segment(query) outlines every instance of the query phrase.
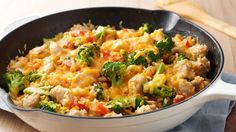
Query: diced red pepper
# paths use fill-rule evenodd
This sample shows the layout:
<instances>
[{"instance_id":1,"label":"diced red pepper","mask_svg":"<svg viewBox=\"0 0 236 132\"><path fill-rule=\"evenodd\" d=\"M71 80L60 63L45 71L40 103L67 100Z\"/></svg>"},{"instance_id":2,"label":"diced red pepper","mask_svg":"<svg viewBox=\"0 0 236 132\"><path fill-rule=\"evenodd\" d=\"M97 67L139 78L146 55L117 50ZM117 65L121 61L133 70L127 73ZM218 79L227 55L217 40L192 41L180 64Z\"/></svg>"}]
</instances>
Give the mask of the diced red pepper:
<instances>
[{"instance_id":1,"label":"diced red pepper","mask_svg":"<svg viewBox=\"0 0 236 132\"><path fill-rule=\"evenodd\" d=\"M79 33L82 37L83 35L84 37L85 33L84 31L80 31Z\"/></svg>"},{"instance_id":2,"label":"diced red pepper","mask_svg":"<svg viewBox=\"0 0 236 132\"><path fill-rule=\"evenodd\" d=\"M75 31L70 35L73 37L84 36L85 34L85 32L83 31Z\"/></svg>"},{"instance_id":3,"label":"diced red pepper","mask_svg":"<svg viewBox=\"0 0 236 132\"><path fill-rule=\"evenodd\" d=\"M191 46L188 40L187 39L183 40L186 41L184 43L186 47L187 48L191 47Z\"/></svg>"},{"instance_id":4,"label":"diced red pepper","mask_svg":"<svg viewBox=\"0 0 236 132\"><path fill-rule=\"evenodd\" d=\"M101 57L106 58L110 55L110 51L108 50L104 50L102 51L101 52Z\"/></svg>"},{"instance_id":5,"label":"diced red pepper","mask_svg":"<svg viewBox=\"0 0 236 132\"><path fill-rule=\"evenodd\" d=\"M70 108L76 107L76 105L79 109L83 109L88 110L88 108L85 104L79 103L79 102L74 100L74 102L73 100L70 104Z\"/></svg>"},{"instance_id":6,"label":"diced red pepper","mask_svg":"<svg viewBox=\"0 0 236 132\"><path fill-rule=\"evenodd\" d=\"M103 116L110 112L110 110L109 109L105 107L103 103L99 103L97 106L96 110L96 114Z\"/></svg>"},{"instance_id":7,"label":"diced red pepper","mask_svg":"<svg viewBox=\"0 0 236 132\"><path fill-rule=\"evenodd\" d=\"M174 105L175 104L180 102L184 100L185 98L185 96L183 95L176 95L174 99L173 100Z\"/></svg>"},{"instance_id":8,"label":"diced red pepper","mask_svg":"<svg viewBox=\"0 0 236 132\"><path fill-rule=\"evenodd\" d=\"M92 36L88 36L86 39L86 43L87 42L93 43L94 42L94 38Z\"/></svg>"},{"instance_id":9,"label":"diced red pepper","mask_svg":"<svg viewBox=\"0 0 236 132\"><path fill-rule=\"evenodd\" d=\"M69 61L67 61L64 63L68 70L70 70L71 66L71 62Z\"/></svg>"}]
</instances>

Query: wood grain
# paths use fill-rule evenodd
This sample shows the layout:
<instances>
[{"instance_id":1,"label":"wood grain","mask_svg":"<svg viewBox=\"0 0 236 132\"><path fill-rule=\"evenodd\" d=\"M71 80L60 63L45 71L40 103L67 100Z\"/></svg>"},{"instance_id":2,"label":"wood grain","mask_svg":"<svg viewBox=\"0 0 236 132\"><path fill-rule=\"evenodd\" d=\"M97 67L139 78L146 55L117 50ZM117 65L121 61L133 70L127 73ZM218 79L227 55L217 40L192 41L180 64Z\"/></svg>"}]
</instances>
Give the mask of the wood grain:
<instances>
[{"instance_id":1,"label":"wood grain","mask_svg":"<svg viewBox=\"0 0 236 132\"><path fill-rule=\"evenodd\" d=\"M28 16L34 14L45 12L54 12L72 9L89 7L102 6L120 6L137 7L151 9L155 9L155 3L154 5L155 0L95 0L69 0L65 1L51 0L50 1L46 0L35 1L29 0L10 0L6 1L4 0L0 0L0 31L11 22L23 16ZM236 19L235 15L236 1L234 0L193 0L203 7L206 11L216 18L226 22L235 26L236 26ZM196 23L203 27L213 35L219 42L222 46L225 54L225 64L224 71L234 73L236 72L236 40L231 38L230 37L212 29L204 25ZM0 132L33 132L37 130L29 126L13 114L0 110ZM236 130L233 124L236 121L231 119L236 119L236 107L232 114L229 118L230 119L226 127L226 131Z\"/></svg>"}]
</instances>

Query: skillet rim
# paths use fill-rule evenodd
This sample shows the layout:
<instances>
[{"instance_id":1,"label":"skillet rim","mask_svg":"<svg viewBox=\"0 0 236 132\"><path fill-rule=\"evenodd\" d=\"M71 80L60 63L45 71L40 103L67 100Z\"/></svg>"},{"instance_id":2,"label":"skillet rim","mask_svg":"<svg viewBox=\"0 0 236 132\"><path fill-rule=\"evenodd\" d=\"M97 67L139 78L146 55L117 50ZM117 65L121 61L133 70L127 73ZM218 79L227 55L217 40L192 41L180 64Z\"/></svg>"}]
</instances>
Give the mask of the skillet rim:
<instances>
[{"instance_id":1,"label":"skillet rim","mask_svg":"<svg viewBox=\"0 0 236 132\"><path fill-rule=\"evenodd\" d=\"M151 112L146 112L139 114L130 115L126 115L115 117L101 117L95 116L97 117L92 117L86 116L88 117L73 116L62 114L46 111L38 108L32 109L26 109L15 105L11 99L8 93L7 94L7 104L11 106L13 109L24 112L40 112L51 115L58 116L66 118L81 119L100 119L104 120L111 119L121 119L139 116L150 114L164 110L171 108L184 103L194 98L210 87L219 77L221 74L223 70L224 64L224 53L218 41L207 31L201 27L196 24L189 21L183 18L177 14L171 11L163 10L154 10L141 8L127 7L114 7L110 6L112 7L97 7L81 8L77 9L69 10L58 12L43 16L28 22L16 28L8 33L0 40L0 45L1 43L1 41L8 36L8 35L16 30L21 27L26 25L30 23L46 17L49 17L53 15L56 15L68 12L71 12L81 10L101 9L125 9L141 11L145 11L149 13L158 12L165 12L170 13L179 17L177 22L180 21L181 21L188 24L192 27L196 27L197 29L201 31L205 34L213 41L217 48L217 50L219 50L221 62L218 70L217 73L208 85L202 90L190 97L176 104L173 104L164 108L159 109L150 111Z\"/></svg>"}]
</instances>

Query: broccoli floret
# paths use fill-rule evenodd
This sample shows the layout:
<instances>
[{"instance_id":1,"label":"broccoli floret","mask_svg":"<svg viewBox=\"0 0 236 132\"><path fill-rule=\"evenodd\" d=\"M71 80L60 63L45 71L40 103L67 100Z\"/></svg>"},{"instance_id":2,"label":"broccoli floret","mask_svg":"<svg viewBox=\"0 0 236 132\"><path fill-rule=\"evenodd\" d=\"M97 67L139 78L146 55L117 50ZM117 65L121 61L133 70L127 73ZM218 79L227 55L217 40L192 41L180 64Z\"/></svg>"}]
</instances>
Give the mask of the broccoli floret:
<instances>
[{"instance_id":1,"label":"broccoli floret","mask_svg":"<svg viewBox=\"0 0 236 132\"><path fill-rule=\"evenodd\" d=\"M39 102L39 108L46 111L55 112L61 107L61 105L56 103L52 101L49 101L46 99Z\"/></svg>"},{"instance_id":2,"label":"broccoli floret","mask_svg":"<svg viewBox=\"0 0 236 132\"><path fill-rule=\"evenodd\" d=\"M160 59L161 59L161 55L159 53L155 54L154 51L150 50L151 51L147 51L149 52L147 53L150 61L152 62L150 63L155 62Z\"/></svg>"},{"instance_id":3,"label":"broccoli floret","mask_svg":"<svg viewBox=\"0 0 236 132\"><path fill-rule=\"evenodd\" d=\"M120 85L118 84L122 83L123 79L123 76L127 67L125 63L121 62L108 62L104 64L101 71L101 75L107 78L107 79L111 81L113 86Z\"/></svg>"},{"instance_id":4,"label":"broccoli floret","mask_svg":"<svg viewBox=\"0 0 236 132\"><path fill-rule=\"evenodd\" d=\"M170 51L172 51L170 50L174 47L174 43L171 38L167 37L165 39L160 41L156 43L156 47L160 50L159 51L162 55Z\"/></svg>"},{"instance_id":5,"label":"broccoli floret","mask_svg":"<svg viewBox=\"0 0 236 132\"><path fill-rule=\"evenodd\" d=\"M102 26L98 26L98 28L96 30L95 36L94 37L96 41L100 43L104 41L104 38L106 34L107 28L107 27Z\"/></svg>"},{"instance_id":6,"label":"broccoli floret","mask_svg":"<svg viewBox=\"0 0 236 132\"><path fill-rule=\"evenodd\" d=\"M41 73L40 75L37 71L32 71L34 72L30 72L28 76L29 82L33 82L37 80L41 77Z\"/></svg>"},{"instance_id":7,"label":"broccoli floret","mask_svg":"<svg viewBox=\"0 0 236 132\"><path fill-rule=\"evenodd\" d=\"M177 61L181 61L182 60L187 59L186 55L182 53L178 54L178 55L176 59Z\"/></svg>"},{"instance_id":8,"label":"broccoli floret","mask_svg":"<svg viewBox=\"0 0 236 132\"><path fill-rule=\"evenodd\" d=\"M100 100L104 100L104 96L103 89L101 85L95 85L93 88L93 89L96 94L96 99Z\"/></svg>"},{"instance_id":9,"label":"broccoli floret","mask_svg":"<svg viewBox=\"0 0 236 132\"><path fill-rule=\"evenodd\" d=\"M3 87L7 90L5 91L9 91L10 95L13 97L17 97L18 94L23 91L23 89L27 86L25 86L27 83L25 77L22 73L23 72L17 71L8 71L10 72L6 72L3 76L3 81L2 79Z\"/></svg>"},{"instance_id":10,"label":"broccoli floret","mask_svg":"<svg viewBox=\"0 0 236 132\"><path fill-rule=\"evenodd\" d=\"M127 59L129 64L142 65L146 67L148 66L148 63L145 57L141 55L137 57L135 57L137 53L134 52L129 54Z\"/></svg>"},{"instance_id":11,"label":"broccoli floret","mask_svg":"<svg viewBox=\"0 0 236 132\"><path fill-rule=\"evenodd\" d=\"M149 65L147 64L152 64L152 63L157 61L157 60L161 58L161 55L158 53L154 53L154 51L152 50L141 50L139 51L133 52L129 54L127 58L128 64L142 65L146 67Z\"/></svg>"},{"instance_id":12,"label":"broccoli floret","mask_svg":"<svg viewBox=\"0 0 236 132\"><path fill-rule=\"evenodd\" d=\"M124 111L124 109L132 107L132 102L130 98L127 98L119 97L112 100L113 101L108 102L106 106L108 106L106 107L112 110L116 113L120 113Z\"/></svg>"},{"instance_id":13,"label":"broccoli floret","mask_svg":"<svg viewBox=\"0 0 236 132\"><path fill-rule=\"evenodd\" d=\"M173 98L167 97L168 98L164 98L162 103L162 107L165 107L170 105L173 104Z\"/></svg>"},{"instance_id":14,"label":"broccoli floret","mask_svg":"<svg viewBox=\"0 0 236 132\"><path fill-rule=\"evenodd\" d=\"M154 91L154 95L159 96L157 97L162 97L166 98L167 97L171 98L175 97L176 94L174 89L172 88L170 88L166 86L162 86L162 87L155 88Z\"/></svg>"},{"instance_id":15,"label":"broccoli floret","mask_svg":"<svg viewBox=\"0 0 236 132\"><path fill-rule=\"evenodd\" d=\"M95 57L99 55L99 53L98 55L100 49L98 45L94 44L90 44L92 45L87 45L79 47L78 56L77 60L78 60L80 64L84 65L88 65L88 66L92 64Z\"/></svg>"},{"instance_id":16,"label":"broccoli floret","mask_svg":"<svg viewBox=\"0 0 236 132\"><path fill-rule=\"evenodd\" d=\"M156 74L162 74L164 72L165 68L165 64L164 63L160 63L160 64L157 69Z\"/></svg>"},{"instance_id":17,"label":"broccoli floret","mask_svg":"<svg viewBox=\"0 0 236 132\"><path fill-rule=\"evenodd\" d=\"M153 26L151 24L147 23L146 23L144 24L143 25L143 26L139 28L139 30L149 33L153 32L154 30Z\"/></svg>"},{"instance_id":18,"label":"broccoli floret","mask_svg":"<svg viewBox=\"0 0 236 132\"><path fill-rule=\"evenodd\" d=\"M136 110L137 108L143 106L141 105L145 105L148 104L146 100L145 100L140 97L135 97L135 105L134 109Z\"/></svg>"}]
</instances>

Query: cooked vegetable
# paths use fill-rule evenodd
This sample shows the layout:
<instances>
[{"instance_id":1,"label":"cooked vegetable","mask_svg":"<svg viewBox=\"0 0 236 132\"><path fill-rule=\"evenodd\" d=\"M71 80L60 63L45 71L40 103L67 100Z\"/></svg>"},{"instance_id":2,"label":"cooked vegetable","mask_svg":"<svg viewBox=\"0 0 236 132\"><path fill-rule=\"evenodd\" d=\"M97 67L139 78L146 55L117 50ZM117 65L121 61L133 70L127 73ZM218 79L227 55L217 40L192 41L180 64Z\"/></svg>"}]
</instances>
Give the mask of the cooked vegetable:
<instances>
[{"instance_id":1,"label":"cooked vegetable","mask_svg":"<svg viewBox=\"0 0 236 132\"><path fill-rule=\"evenodd\" d=\"M104 64L101 71L102 76L106 77L107 79L111 81L113 86L114 86L118 85L122 83L124 74L127 66L126 65L125 63L121 62L108 62Z\"/></svg>"},{"instance_id":2,"label":"cooked vegetable","mask_svg":"<svg viewBox=\"0 0 236 132\"><path fill-rule=\"evenodd\" d=\"M146 100L145 100L140 97L135 97L135 107L133 108L138 109L136 108L143 106L141 105L145 105L148 104Z\"/></svg>"},{"instance_id":3,"label":"cooked vegetable","mask_svg":"<svg viewBox=\"0 0 236 132\"><path fill-rule=\"evenodd\" d=\"M164 71L164 65L165 67L164 63L161 63L158 67L156 73L157 74L162 74Z\"/></svg>"},{"instance_id":4,"label":"cooked vegetable","mask_svg":"<svg viewBox=\"0 0 236 132\"><path fill-rule=\"evenodd\" d=\"M172 51L170 50L174 47L174 43L171 38L167 37L165 39L160 41L156 43L156 47L160 50L159 51L162 55L166 53Z\"/></svg>"},{"instance_id":5,"label":"cooked vegetable","mask_svg":"<svg viewBox=\"0 0 236 132\"><path fill-rule=\"evenodd\" d=\"M46 111L55 112L59 110L61 106L61 105L56 103L52 101L49 101L46 99L39 102L39 108Z\"/></svg>"},{"instance_id":6,"label":"cooked vegetable","mask_svg":"<svg viewBox=\"0 0 236 132\"><path fill-rule=\"evenodd\" d=\"M161 87L164 85L167 79L166 75L161 73L165 72L164 71L164 63L161 63L158 67L155 75L154 76L152 80L144 84L143 91L145 93L153 94L154 93L155 95L154 91L156 88Z\"/></svg>"},{"instance_id":7,"label":"cooked vegetable","mask_svg":"<svg viewBox=\"0 0 236 132\"><path fill-rule=\"evenodd\" d=\"M96 94L96 99L99 100L104 100L104 95L102 86L98 84L97 83L94 87L93 85L93 89Z\"/></svg>"},{"instance_id":8,"label":"cooked vegetable","mask_svg":"<svg viewBox=\"0 0 236 132\"><path fill-rule=\"evenodd\" d=\"M100 55L98 54L100 49L98 45L94 44L90 44L88 45L87 45L79 47L78 56L77 61L78 59L79 63L86 66L86 65L90 66L93 62L93 60L94 60L96 56Z\"/></svg>"},{"instance_id":9,"label":"cooked vegetable","mask_svg":"<svg viewBox=\"0 0 236 132\"><path fill-rule=\"evenodd\" d=\"M40 78L42 75L40 74L36 71L31 71L33 72L30 72L28 76L29 78L29 82L33 82Z\"/></svg>"},{"instance_id":10,"label":"cooked vegetable","mask_svg":"<svg viewBox=\"0 0 236 132\"><path fill-rule=\"evenodd\" d=\"M178 55L176 59L177 61L181 61L182 60L187 59L186 55L182 53L178 54Z\"/></svg>"},{"instance_id":11,"label":"cooked vegetable","mask_svg":"<svg viewBox=\"0 0 236 132\"><path fill-rule=\"evenodd\" d=\"M6 72L3 76L3 80L2 80L4 87L8 92L9 90L10 95L14 98L17 97L18 94L23 91L24 88L26 87L27 81L25 77L22 73L23 72L17 71L8 71L10 72Z\"/></svg>"},{"instance_id":12,"label":"cooked vegetable","mask_svg":"<svg viewBox=\"0 0 236 132\"><path fill-rule=\"evenodd\" d=\"M141 55L140 54L137 58L137 53L134 52L128 55L128 62L129 64L142 65L146 67L148 64L148 63L146 59L146 58Z\"/></svg>"},{"instance_id":13,"label":"cooked vegetable","mask_svg":"<svg viewBox=\"0 0 236 132\"><path fill-rule=\"evenodd\" d=\"M173 104L173 99L168 97L166 98L164 98L163 101L162 106L165 107L170 105Z\"/></svg>"},{"instance_id":14,"label":"cooked vegetable","mask_svg":"<svg viewBox=\"0 0 236 132\"><path fill-rule=\"evenodd\" d=\"M160 59L161 59L161 57L160 53L155 54L154 51L151 50L147 52L149 60L150 60L150 63L155 62Z\"/></svg>"},{"instance_id":15,"label":"cooked vegetable","mask_svg":"<svg viewBox=\"0 0 236 132\"><path fill-rule=\"evenodd\" d=\"M95 36L94 36L97 42L98 41L100 43L104 41L104 38L106 34L107 27L102 26L98 26L98 28L96 30Z\"/></svg>"},{"instance_id":16,"label":"cooked vegetable","mask_svg":"<svg viewBox=\"0 0 236 132\"><path fill-rule=\"evenodd\" d=\"M144 24L143 25L143 26L139 28L139 30L149 33L153 32L154 30L153 26L151 24L147 23L146 23Z\"/></svg>"},{"instance_id":17,"label":"cooked vegetable","mask_svg":"<svg viewBox=\"0 0 236 132\"><path fill-rule=\"evenodd\" d=\"M164 85L162 87L154 88L154 95L160 97L164 97L164 98L168 97L172 98L175 97L175 93L174 89L168 87Z\"/></svg>"},{"instance_id":18,"label":"cooked vegetable","mask_svg":"<svg viewBox=\"0 0 236 132\"><path fill-rule=\"evenodd\" d=\"M108 102L106 106L108 106L106 107L117 113L120 113L124 111L124 109L128 108L132 106L132 102L130 98L127 98L119 97L112 100L113 101Z\"/></svg>"}]
</instances>

